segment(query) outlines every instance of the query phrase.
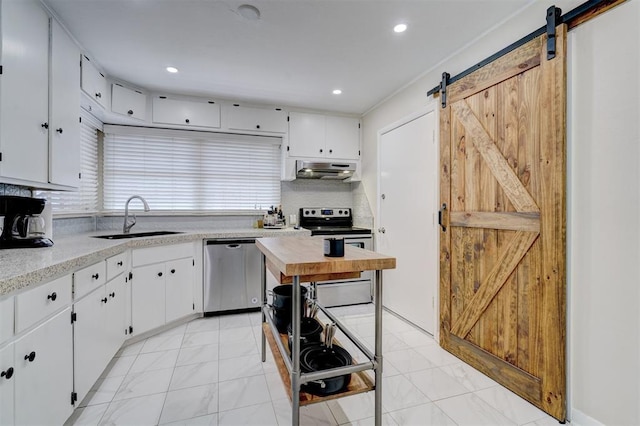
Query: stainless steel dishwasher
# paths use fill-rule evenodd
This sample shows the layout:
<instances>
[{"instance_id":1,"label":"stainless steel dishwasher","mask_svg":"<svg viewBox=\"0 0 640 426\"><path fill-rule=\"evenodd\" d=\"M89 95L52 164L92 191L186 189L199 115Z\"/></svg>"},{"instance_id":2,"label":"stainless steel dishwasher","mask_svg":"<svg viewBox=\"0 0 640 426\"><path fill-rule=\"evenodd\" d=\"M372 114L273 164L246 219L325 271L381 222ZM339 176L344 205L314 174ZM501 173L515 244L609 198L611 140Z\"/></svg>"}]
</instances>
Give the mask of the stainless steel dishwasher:
<instances>
[{"instance_id":1,"label":"stainless steel dishwasher","mask_svg":"<svg viewBox=\"0 0 640 426\"><path fill-rule=\"evenodd\" d=\"M261 259L260 252L255 245L255 239L218 239L216 240L205 240L205 259L204 308L205 314L229 311L239 311L256 310L260 309Z\"/></svg>"}]
</instances>

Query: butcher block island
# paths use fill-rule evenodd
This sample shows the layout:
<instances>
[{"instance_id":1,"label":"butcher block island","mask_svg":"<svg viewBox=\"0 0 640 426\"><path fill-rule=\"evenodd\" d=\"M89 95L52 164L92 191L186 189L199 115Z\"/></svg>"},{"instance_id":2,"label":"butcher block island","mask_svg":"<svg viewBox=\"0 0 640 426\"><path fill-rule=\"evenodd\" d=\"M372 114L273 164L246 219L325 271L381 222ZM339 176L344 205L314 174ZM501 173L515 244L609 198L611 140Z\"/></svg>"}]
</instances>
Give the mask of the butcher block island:
<instances>
[{"instance_id":1,"label":"butcher block island","mask_svg":"<svg viewBox=\"0 0 640 426\"><path fill-rule=\"evenodd\" d=\"M375 425L381 425L382 415L382 272L386 269L395 269L396 258L345 244L343 257L329 257L324 255L324 239L316 237L299 238L263 238L255 241L262 254L262 361L266 361L266 342L268 341L285 386L289 387L292 404L292 425L298 425L300 406L371 390L375 391ZM329 311L317 302L316 282L328 280L358 277L362 271L375 270L374 296L375 312L375 347L373 352L357 338ZM303 314L302 293L300 283L309 282L309 303L320 311L367 357L368 361L303 372L301 368L300 322ZM280 284L292 284L291 299L291 349L288 348L288 335L279 332L274 319L274 308L267 303L266 279L267 269L274 275ZM324 388L328 380L351 374L350 384L339 391L320 396L300 391L303 385L312 383ZM365 370L372 370L376 376L373 382Z\"/></svg>"}]
</instances>

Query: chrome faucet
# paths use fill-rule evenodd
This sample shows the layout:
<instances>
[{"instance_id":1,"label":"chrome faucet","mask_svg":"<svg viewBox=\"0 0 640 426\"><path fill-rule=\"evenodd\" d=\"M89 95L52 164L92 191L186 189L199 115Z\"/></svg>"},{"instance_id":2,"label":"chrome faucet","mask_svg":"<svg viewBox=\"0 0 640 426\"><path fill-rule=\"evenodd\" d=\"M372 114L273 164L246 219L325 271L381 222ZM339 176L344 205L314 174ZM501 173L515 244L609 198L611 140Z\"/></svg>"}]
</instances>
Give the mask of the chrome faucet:
<instances>
[{"instance_id":1,"label":"chrome faucet","mask_svg":"<svg viewBox=\"0 0 640 426\"><path fill-rule=\"evenodd\" d=\"M130 230L136 223L136 217L134 213L131 218L133 219L129 220L128 213L129 204L131 200L136 198L142 201L144 208L145 213L151 210L148 204L145 199L138 195L132 195L126 202L125 207L124 224L123 229L123 233L127 234Z\"/></svg>"}]
</instances>

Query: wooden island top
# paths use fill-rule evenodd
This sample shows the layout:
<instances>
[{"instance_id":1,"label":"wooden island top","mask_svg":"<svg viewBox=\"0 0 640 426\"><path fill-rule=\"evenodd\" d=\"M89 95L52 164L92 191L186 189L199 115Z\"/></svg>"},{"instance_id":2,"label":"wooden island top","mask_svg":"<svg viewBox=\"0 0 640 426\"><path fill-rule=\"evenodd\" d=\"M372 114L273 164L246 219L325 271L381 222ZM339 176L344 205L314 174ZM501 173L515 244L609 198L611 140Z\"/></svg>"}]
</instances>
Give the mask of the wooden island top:
<instances>
[{"instance_id":1,"label":"wooden island top","mask_svg":"<svg viewBox=\"0 0 640 426\"><path fill-rule=\"evenodd\" d=\"M354 273L358 274L362 271L373 270L394 269L396 265L396 258L345 244L345 257L330 257L324 256L324 238L314 237L301 237L299 238L261 238L256 240L256 246L265 255L267 265L272 272L279 271L282 277L301 276L301 281L308 281L302 277L309 276L325 276L330 280L332 276L339 277L345 274Z\"/></svg>"}]
</instances>

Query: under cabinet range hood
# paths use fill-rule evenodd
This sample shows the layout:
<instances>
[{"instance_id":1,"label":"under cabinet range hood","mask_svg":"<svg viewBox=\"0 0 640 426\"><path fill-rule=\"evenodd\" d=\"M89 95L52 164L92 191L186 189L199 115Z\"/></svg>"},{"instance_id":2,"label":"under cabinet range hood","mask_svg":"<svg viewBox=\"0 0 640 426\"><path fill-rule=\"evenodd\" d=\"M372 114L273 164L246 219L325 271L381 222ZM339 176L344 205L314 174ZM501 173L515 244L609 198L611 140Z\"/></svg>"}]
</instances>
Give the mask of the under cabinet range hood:
<instances>
[{"instance_id":1,"label":"under cabinet range hood","mask_svg":"<svg viewBox=\"0 0 640 426\"><path fill-rule=\"evenodd\" d=\"M312 161L296 160L296 178L301 179L314 179L337 180L343 180L351 178L356 171L357 164L356 162L340 161L335 162L316 160Z\"/></svg>"}]
</instances>

